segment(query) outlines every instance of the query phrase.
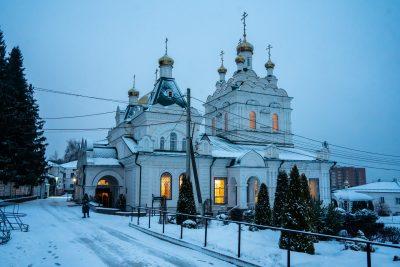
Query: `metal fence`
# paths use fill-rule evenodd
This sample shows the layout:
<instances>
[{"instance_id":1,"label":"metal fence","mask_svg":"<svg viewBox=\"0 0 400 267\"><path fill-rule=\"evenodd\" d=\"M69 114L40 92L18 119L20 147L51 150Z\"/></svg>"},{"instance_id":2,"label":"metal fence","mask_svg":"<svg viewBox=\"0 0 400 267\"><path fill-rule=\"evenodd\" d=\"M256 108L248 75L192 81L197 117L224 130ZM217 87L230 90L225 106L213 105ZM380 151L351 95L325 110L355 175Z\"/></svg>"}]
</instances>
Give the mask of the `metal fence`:
<instances>
[{"instance_id":1,"label":"metal fence","mask_svg":"<svg viewBox=\"0 0 400 267\"><path fill-rule=\"evenodd\" d=\"M218 221L237 224L238 228L237 237L237 252L236 257L241 258L241 245L242 237L241 239L242 225L247 226L256 227L259 229L267 229L281 232L282 233L297 234L333 240L344 241L350 241L358 243L364 243L366 246L366 254L367 266L371 267L372 265L371 259L372 245L400 249L400 246L396 245L377 242L359 239L335 236L304 231L288 229L279 227L259 225L257 224L240 221L226 220L208 216L187 214L167 211L155 208L135 206L135 210L137 210L137 220L136 224L140 226L140 218L148 218L147 227L151 229L151 216L160 216L160 223L162 223L162 233L165 234L165 229L166 219L168 215L176 216L181 215L191 218L204 221L204 241L203 246L207 248L208 224L209 221ZM291 267L291 236L288 234L287 258L287 266ZM183 240L183 226L181 223L180 228L180 234L179 238ZM133 223L133 215L131 215L131 223ZM144 213L144 217L140 215Z\"/></svg>"}]
</instances>

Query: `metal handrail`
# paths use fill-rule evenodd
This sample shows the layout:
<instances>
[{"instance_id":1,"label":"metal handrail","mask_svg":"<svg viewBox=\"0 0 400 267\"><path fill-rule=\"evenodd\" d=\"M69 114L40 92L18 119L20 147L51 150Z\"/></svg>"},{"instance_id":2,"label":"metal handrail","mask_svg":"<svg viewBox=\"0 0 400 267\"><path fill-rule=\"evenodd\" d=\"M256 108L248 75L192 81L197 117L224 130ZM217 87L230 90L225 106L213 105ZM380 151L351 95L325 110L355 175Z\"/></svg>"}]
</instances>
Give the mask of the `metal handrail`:
<instances>
[{"instance_id":1,"label":"metal handrail","mask_svg":"<svg viewBox=\"0 0 400 267\"><path fill-rule=\"evenodd\" d=\"M220 219L215 217L209 216L188 214L184 213L167 211L155 208L139 206L135 206L138 211L142 209L146 211L146 216L148 213L149 217L148 228L150 228L150 219L151 215L159 213L160 217L162 213L163 235L165 230L165 219L167 215L179 215L186 216L192 218L205 219L205 237L204 246L208 245L207 244L207 230L208 220L211 220L238 224L238 256L240 259L241 241L241 225L251 226L256 227L260 229L267 229L276 231L280 231L285 233L298 234L319 237L330 239L345 241L350 241L358 243L362 243L366 244L367 262L367 266L370 267L371 265L371 254L372 250L371 245L400 249L400 245L389 244L372 241L353 238L330 235L310 232L311 231L304 231L272 226L268 226L245 222L239 221ZM287 257L287 266L290 266L290 241L290 236L288 236ZM183 235L183 227L181 224L180 239L182 239ZM137 224L139 225L140 212L138 212L138 217ZM133 215L131 215L131 223L132 221Z\"/></svg>"}]
</instances>

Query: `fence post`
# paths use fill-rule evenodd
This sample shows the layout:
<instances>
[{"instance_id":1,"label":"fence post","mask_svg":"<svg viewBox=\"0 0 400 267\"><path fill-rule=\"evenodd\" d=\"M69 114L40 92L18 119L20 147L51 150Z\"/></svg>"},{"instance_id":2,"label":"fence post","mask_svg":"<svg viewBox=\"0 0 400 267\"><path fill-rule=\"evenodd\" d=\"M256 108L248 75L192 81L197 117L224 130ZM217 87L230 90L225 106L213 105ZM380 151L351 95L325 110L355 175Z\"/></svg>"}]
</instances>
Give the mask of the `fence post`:
<instances>
[{"instance_id":1,"label":"fence post","mask_svg":"<svg viewBox=\"0 0 400 267\"><path fill-rule=\"evenodd\" d=\"M148 209L148 217L149 215L148 224L148 228L151 228L151 211L152 210Z\"/></svg>"},{"instance_id":2,"label":"fence post","mask_svg":"<svg viewBox=\"0 0 400 267\"><path fill-rule=\"evenodd\" d=\"M163 225L162 230L163 235L165 231L165 211L163 211L162 214L163 217L162 220Z\"/></svg>"},{"instance_id":3,"label":"fence post","mask_svg":"<svg viewBox=\"0 0 400 267\"><path fill-rule=\"evenodd\" d=\"M241 252L241 223L238 223L238 258L240 258Z\"/></svg>"},{"instance_id":4,"label":"fence post","mask_svg":"<svg viewBox=\"0 0 400 267\"><path fill-rule=\"evenodd\" d=\"M137 221L137 225L141 224L140 223L140 207L138 207Z\"/></svg>"},{"instance_id":5,"label":"fence post","mask_svg":"<svg viewBox=\"0 0 400 267\"><path fill-rule=\"evenodd\" d=\"M367 266L370 267L371 267L371 244L369 243L367 243L367 248L366 246L367 254Z\"/></svg>"},{"instance_id":6,"label":"fence post","mask_svg":"<svg viewBox=\"0 0 400 267\"><path fill-rule=\"evenodd\" d=\"M287 267L290 267L290 258L291 254L290 256L291 244L291 239L289 234L288 237L288 242L287 246L288 244L287 255Z\"/></svg>"},{"instance_id":7,"label":"fence post","mask_svg":"<svg viewBox=\"0 0 400 267\"><path fill-rule=\"evenodd\" d=\"M183 237L183 223L181 223L180 228L180 239L184 238Z\"/></svg>"},{"instance_id":8,"label":"fence post","mask_svg":"<svg viewBox=\"0 0 400 267\"><path fill-rule=\"evenodd\" d=\"M205 234L204 243L204 247L208 246L207 245L207 232L208 224L208 220L209 219L205 218Z\"/></svg>"}]
</instances>

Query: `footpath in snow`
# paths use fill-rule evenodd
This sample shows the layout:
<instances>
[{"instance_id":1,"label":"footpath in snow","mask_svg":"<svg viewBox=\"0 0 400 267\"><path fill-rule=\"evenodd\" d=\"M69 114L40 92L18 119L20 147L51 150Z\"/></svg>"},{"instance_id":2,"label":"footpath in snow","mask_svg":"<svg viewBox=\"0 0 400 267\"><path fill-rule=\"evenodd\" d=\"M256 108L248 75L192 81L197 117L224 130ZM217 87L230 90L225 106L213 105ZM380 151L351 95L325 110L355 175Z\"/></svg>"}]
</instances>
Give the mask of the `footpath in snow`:
<instances>
[{"instance_id":1,"label":"footpath in snow","mask_svg":"<svg viewBox=\"0 0 400 267\"><path fill-rule=\"evenodd\" d=\"M12 230L12 238L7 244L0 246L0 267L17 266L72 266L76 267L83 266L207 266L232 266L224 262L198 252L168 243L147 235L128 226L129 218L92 213L89 219L81 219L81 206L68 207L65 197L59 197L27 202L20 205L20 211L27 214L23 221L30 224L30 231L25 233Z\"/></svg>"}]
</instances>

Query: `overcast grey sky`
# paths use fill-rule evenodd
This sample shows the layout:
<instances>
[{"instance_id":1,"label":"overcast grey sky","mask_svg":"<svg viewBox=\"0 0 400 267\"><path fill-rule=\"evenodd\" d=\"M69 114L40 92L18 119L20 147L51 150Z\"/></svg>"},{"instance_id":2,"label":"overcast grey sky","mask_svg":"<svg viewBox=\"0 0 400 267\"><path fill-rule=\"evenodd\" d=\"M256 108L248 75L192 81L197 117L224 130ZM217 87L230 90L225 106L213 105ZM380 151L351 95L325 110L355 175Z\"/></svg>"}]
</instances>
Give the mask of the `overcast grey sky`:
<instances>
[{"instance_id":1,"label":"overcast grey sky","mask_svg":"<svg viewBox=\"0 0 400 267\"><path fill-rule=\"evenodd\" d=\"M173 74L182 90L190 86L193 96L204 100L213 90L218 76L216 70L219 65L219 50L226 50L225 62L229 77L236 68L234 61L236 45L242 33L240 17L244 10L248 13L248 39L255 47L253 66L258 75L265 75L264 64L267 58L266 45L272 43L272 59L276 64L275 73L279 80L279 86L287 90L290 96L294 97L292 119L294 133L333 143L365 150L400 155L400 122L400 1L278 1L133 1L10 1L0 0L0 26L4 33L8 48L19 45L24 55L27 78L34 86L108 98L127 100L127 91L131 86L133 74L136 74L136 86L142 95L151 90L158 58L164 54L164 37L169 38L169 55L175 59ZM38 92L36 96L42 117L66 116L111 111L117 107L115 103ZM46 122L46 128L78 128L111 127L114 122L114 114L95 117ZM66 139L83 137L98 140L105 139L106 131L90 132L47 132L49 156L57 150L62 156ZM400 172L368 169L366 174L370 180L400 178ZM359 161L359 165L380 165ZM387 165L384 167L400 169L400 166ZM195 103L202 110L200 103Z\"/></svg>"}]
</instances>

